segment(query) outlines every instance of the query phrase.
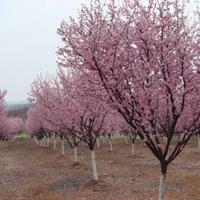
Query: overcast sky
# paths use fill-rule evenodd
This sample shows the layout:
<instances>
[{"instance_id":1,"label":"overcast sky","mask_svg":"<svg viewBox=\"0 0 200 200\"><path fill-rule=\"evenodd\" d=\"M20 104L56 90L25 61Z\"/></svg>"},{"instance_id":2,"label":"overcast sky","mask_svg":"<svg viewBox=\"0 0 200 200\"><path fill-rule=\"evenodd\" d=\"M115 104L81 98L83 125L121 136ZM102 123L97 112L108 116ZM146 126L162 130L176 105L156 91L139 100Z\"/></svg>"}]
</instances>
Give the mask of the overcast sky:
<instances>
[{"instance_id":1,"label":"overcast sky","mask_svg":"<svg viewBox=\"0 0 200 200\"><path fill-rule=\"evenodd\" d=\"M6 99L9 102L15 102L27 100L27 94L30 90L30 85L37 75L41 73L45 74L46 72L55 73L57 69L56 61L57 61L56 53L57 47L61 44L59 36L55 33L60 23L63 19L67 19L71 16L76 16L78 8L81 8L81 3L89 3L91 0L0 0L0 68L0 89L4 89L9 90ZM189 11L193 6L193 4L189 4Z\"/></svg>"},{"instance_id":2,"label":"overcast sky","mask_svg":"<svg viewBox=\"0 0 200 200\"><path fill-rule=\"evenodd\" d=\"M81 7L81 3L89 3L91 0L0 0L0 26L1 24L0 33L0 89L4 89L8 90L6 100L10 102L15 102L22 101L27 99L27 94L30 90L30 85L31 83L39 73L47 73L45 72L55 73L57 69L56 62L57 58L55 53L60 43L60 37L55 33L60 23L63 19L67 19L71 16L76 16L77 10Z\"/></svg>"}]
</instances>

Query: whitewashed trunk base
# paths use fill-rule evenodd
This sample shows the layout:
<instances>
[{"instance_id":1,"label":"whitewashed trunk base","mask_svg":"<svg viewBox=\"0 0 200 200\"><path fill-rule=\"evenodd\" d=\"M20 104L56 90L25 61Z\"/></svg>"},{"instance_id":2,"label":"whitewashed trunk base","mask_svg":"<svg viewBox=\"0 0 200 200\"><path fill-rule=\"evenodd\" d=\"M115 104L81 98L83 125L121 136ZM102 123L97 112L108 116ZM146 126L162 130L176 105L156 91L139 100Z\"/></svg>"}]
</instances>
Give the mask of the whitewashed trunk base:
<instances>
[{"instance_id":1,"label":"whitewashed trunk base","mask_svg":"<svg viewBox=\"0 0 200 200\"><path fill-rule=\"evenodd\" d=\"M64 155L65 154L65 150L64 141L62 138L61 143L61 155Z\"/></svg>"},{"instance_id":2,"label":"whitewashed trunk base","mask_svg":"<svg viewBox=\"0 0 200 200\"><path fill-rule=\"evenodd\" d=\"M44 136L43 141L43 146L46 147L47 147L47 138L48 137Z\"/></svg>"},{"instance_id":3,"label":"whitewashed trunk base","mask_svg":"<svg viewBox=\"0 0 200 200\"><path fill-rule=\"evenodd\" d=\"M160 179L159 194L159 200L165 200L165 181L166 175L162 174L160 175Z\"/></svg>"},{"instance_id":4,"label":"whitewashed trunk base","mask_svg":"<svg viewBox=\"0 0 200 200\"><path fill-rule=\"evenodd\" d=\"M101 148L100 147L100 141L98 137L97 139L97 149Z\"/></svg>"},{"instance_id":5,"label":"whitewashed trunk base","mask_svg":"<svg viewBox=\"0 0 200 200\"><path fill-rule=\"evenodd\" d=\"M198 149L197 149L199 153L200 151L200 135L198 135Z\"/></svg>"},{"instance_id":6,"label":"whitewashed trunk base","mask_svg":"<svg viewBox=\"0 0 200 200\"><path fill-rule=\"evenodd\" d=\"M38 140L36 136L34 136L35 145L38 145L39 144Z\"/></svg>"},{"instance_id":7,"label":"whitewashed trunk base","mask_svg":"<svg viewBox=\"0 0 200 200\"><path fill-rule=\"evenodd\" d=\"M77 147L74 147L74 161L77 162L78 162L78 151Z\"/></svg>"},{"instance_id":8,"label":"whitewashed trunk base","mask_svg":"<svg viewBox=\"0 0 200 200\"><path fill-rule=\"evenodd\" d=\"M110 147L110 151L113 151L113 145L111 137L109 140Z\"/></svg>"},{"instance_id":9,"label":"whitewashed trunk base","mask_svg":"<svg viewBox=\"0 0 200 200\"><path fill-rule=\"evenodd\" d=\"M126 135L124 138L126 144L128 145L128 139Z\"/></svg>"},{"instance_id":10,"label":"whitewashed trunk base","mask_svg":"<svg viewBox=\"0 0 200 200\"><path fill-rule=\"evenodd\" d=\"M96 164L96 158L94 150L92 150L91 153L92 167L93 173L93 177L95 181L98 181L98 176Z\"/></svg>"},{"instance_id":11,"label":"whitewashed trunk base","mask_svg":"<svg viewBox=\"0 0 200 200\"><path fill-rule=\"evenodd\" d=\"M47 147L49 147L50 143L50 138L48 136L47 141Z\"/></svg>"},{"instance_id":12,"label":"whitewashed trunk base","mask_svg":"<svg viewBox=\"0 0 200 200\"><path fill-rule=\"evenodd\" d=\"M133 142L132 144L132 148L131 155L134 156L135 152L135 146Z\"/></svg>"},{"instance_id":13,"label":"whitewashed trunk base","mask_svg":"<svg viewBox=\"0 0 200 200\"><path fill-rule=\"evenodd\" d=\"M54 134L54 139L53 148L54 152L56 150L57 140L56 141L56 136Z\"/></svg>"}]
</instances>

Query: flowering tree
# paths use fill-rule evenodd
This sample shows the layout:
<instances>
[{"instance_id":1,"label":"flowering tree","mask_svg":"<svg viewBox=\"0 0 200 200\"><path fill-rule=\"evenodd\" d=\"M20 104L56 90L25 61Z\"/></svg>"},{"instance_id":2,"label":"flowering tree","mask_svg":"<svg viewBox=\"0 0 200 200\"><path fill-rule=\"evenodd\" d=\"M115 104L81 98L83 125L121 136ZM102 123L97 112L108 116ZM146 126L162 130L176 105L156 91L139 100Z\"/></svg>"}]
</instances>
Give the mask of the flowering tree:
<instances>
[{"instance_id":1,"label":"flowering tree","mask_svg":"<svg viewBox=\"0 0 200 200\"><path fill-rule=\"evenodd\" d=\"M4 104L4 98L6 94L5 90L4 92L0 91L0 140L9 140L14 138L14 136L21 132L23 128L23 120L20 118L14 117L16 118L9 118L6 116Z\"/></svg>"},{"instance_id":2,"label":"flowering tree","mask_svg":"<svg viewBox=\"0 0 200 200\"><path fill-rule=\"evenodd\" d=\"M124 119L122 122L121 120L120 126L122 135L123 134L125 135L123 136L130 138L131 142L131 147L132 145L131 150L131 155L134 156L135 152L135 142L137 138L138 132L137 134L137 130L134 129L128 124L127 123Z\"/></svg>"},{"instance_id":3,"label":"flowering tree","mask_svg":"<svg viewBox=\"0 0 200 200\"><path fill-rule=\"evenodd\" d=\"M45 129L57 131L58 135L61 137L62 143L65 138L70 146L70 147L74 148L75 162L77 162L77 147L80 142L85 142L88 146L91 152L91 156L94 180L98 181L98 176L97 172L95 155L94 148L96 141L100 134L102 129L105 116L109 110L106 100L102 94L102 92L97 90L97 87L90 83L88 78L85 74L76 72L69 72L67 76L61 68L58 74L58 78L51 80L40 77L32 84L31 96L36 105L42 110L42 127L45 127ZM63 144L62 147L63 150Z\"/></svg>"},{"instance_id":4,"label":"flowering tree","mask_svg":"<svg viewBox=\"0 0 200 200\"><path fill-rule=\"evenodd\" d=\"M78 160L77 153L77 148L81 140L76 136L75 117L74 113L76 112L76 107L75 102L71 100L72 88L72 81L68 75L67 78L61 70L59 74L59 78L53 79L45 78L39 77L32 85L31 95L34 100L42 109L45 115L45 119L43 119L43 126L45 130L50 130L54 132L54 150L56 145L56 136L59 136L61 139L61 145L62 155L64 155L64 141L66 140L70 147L74 149L74 154L75 162L79 161ZM66 78L60 78L64 76Z\"/></svg>"},{"instance_id":5,"label":"flowering tree","mask_svg":"<svg viewBox=\"0 0 200 200\"><path fill-rule=\"evenodd\" d=\"M40 127L41 127L39 132L42 132L42 136L45 137L50 137L50 133L54 132L54 150L56 147L56 136L59 136L61 139L61 153L63 156L65 152L64 143L64 136L65 134L61 116L60 117L61 109L60 101L59 96L60 98L59 90L56 90L56 88L54 84L53 85L52 77L48 77L42 78L44 77L39 77L34 81L32 85L30 97L31 101L35 103L38 112L38 113L36 111L36 116L39 114L38 122Z\"/></svg>"},{"instance_id":6,"label":"flowering tree","mask_svg":"<svg viewBox=\"0 0 200 200\"><path fill-rule=\"evenodd\" d=\"M197 48L197 37L194 33L194 26L189 26L187 22L187 18L184 13L185 7L181 0L165 0L157 1L149 0L148 5L144 6L139 0L133 1L124 1L122 6L117 6L114 0L110 0L106 7L98 1L92 2L90 7L83 6L79 16L78 20L73 19L69 22L63 22L58 30L65 47L59 49L60 65L80 70L89 76L92 83L102 87L106 91L110 101L115 109L119 112L126 121L137 133L160 163L161 174L160 178L159 197L160 200L164 200L165 184L165 180L168 166L180 153L186 145L191 136L199 126L200 108L198 103L200 99L200 87L199 60ZM180 137L174 146L172 142L176 133L180 133ZM162 143L161 136L166 135L166 142Z\"/></svg>"},{"instance_id":7,"label":"flowering tree","mask_svg":"<svg viewBox=\"0 0 200 200\"><path fill-rule=\"evenodd\" d=\"M74 113L74 117L76 128L77 137L83 142L87 144L89 148L91 153L91 157L93 173L93 177L95 181L98 181L98 176L96 164L96 158L94 149L96 142L100 135L103 128L106 116L110 109L107 105L107 101L102 92L98 90L98 87L90 82L88 78L85 74L76 72L73 79L74 87L71 92L72 96L71 100L74 105L73 105L76 109ZM60 78L63 80L64 77Z\"/></svg>"},{"instance_id":8,"label":"flowering tree","mask_svg":"<svg viewBox=\"0 0 200 200\"><path fill-rule=\"evenodd\" d=\"M6 91L1 91L0 89L0 115L3 115L4 113L4 98L6 94Z\"/></svg>"},{"instance_id":9,"label":"flowering tree","mask_svg":"<svg viewBox=\"0 0 200 200\"><path fill-rule=\"evenodd\" d=\"M6 127L7 123L7 118L5 112L4 102L4 98L6 94L6 92L4 91L0 91L0 140L2 140L3 141L8 139L9 138L7 134L7 132L5 132L7 125Z\"/></svg>"},{"instance_id":10,"label":"flowering tree","mask_svg":"<svg viewBox=\"0 0 200 200\"><path fill-rule=\"evenodd\" d=\"M24 126L23 120L20 118L16 118L18 117L12 118L13 117L8 118L5 116L1 116L0 118L1 122L0 131L0 139L4 141L5 140L15 139L13 138L23 130Z\"/></svg>"},{"instance_id":11,"label":"flowering tree","mask_svg":"<svg viewBox=\"0 0 200 200\"><path fill-rule=\"evenodd\" d=\"M0 118L0 140L3 141L10 139L9 138L7 130L6 132L7 128L6 130L7 126L7 119L5 115L1 115Z\"/></svg>"},{"instance_id":12,"label":"flowering tree","mask_svg":"<svg viewBox=\"0 0 200 200\"><path fill-rule=\"evenodd\" d=\"M35 140L36 145L40 144L39 143L38 140L41 140L44 136L44 132L43 128L42 123L44 119L44 115L42 114L41 109L39 105L35 104L36 105L32 105L27 112L27 118L25 122L25 128L28 132Z\"/></svg>"},{"instance_id":13,"label":"flowering tree","mask_svg":"<svg viewBox=\"0 0 200 200\"><path fill-rule=\"evenodd\" d=\"M121 130L121 124L123 123L124 119L122 119L122 118L119 114L119 113L114 110L112 110L106 115L105 122L103 128L103 130L106 136L108 136L109 139L110 151L113 151L113 144L112 139L113 135L120 132Z\"/></svg>"},{"instance_id":14,"label":"flowering tree","mask_svg":"<svg viewBox=\"0 0 200 200\"><path fill-rule=\"evenodd\" d=\"M24 126L23 120L21 118L15 117L9 117L11 118L7 118L6 128L5 132L7 132L7 135L10 137L8 138L13 138L23 130Z\"/></svg>"}]
</instances>

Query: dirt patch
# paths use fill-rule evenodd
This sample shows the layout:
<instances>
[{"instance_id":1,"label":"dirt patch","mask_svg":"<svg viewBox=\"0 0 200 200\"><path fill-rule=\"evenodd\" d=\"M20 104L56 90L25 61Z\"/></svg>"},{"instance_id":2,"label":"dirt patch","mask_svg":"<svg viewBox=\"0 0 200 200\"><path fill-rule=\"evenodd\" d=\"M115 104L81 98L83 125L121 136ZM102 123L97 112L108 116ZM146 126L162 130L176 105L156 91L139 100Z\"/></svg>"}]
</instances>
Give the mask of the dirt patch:
<instances>
[{"instance_id":1,"label":"dirt patch","mask_svg":"<svg viewBox=\"0 0 200 200\"><path fill-rule=\"evenodd\" d=\"M109 151L109 143L101 144L100 149L96 149L97 168L100 181L97 183L92 180L92 172L90 156L90 152L84 144L79 147L78 163L74 163L74 157L72 149L66 146L66 152L64 156L61 156L61 146L58 142L58 149L53 152L53 142L51 142L49 148L43 148L35 146L33 140L24 138L15 140L13 143L9 142L5 145L0 145L0 200L116 200L120 199L129 200L153 200L158 199L159 169L159 163L138 139L135 146L135 156L131 156L131 143L125 144L124 139L115 139L113 143L114 151ZM167 178L167 200L200 200L200 153L197 153L196 139L194 138L176 160L169 166Z\"/></svg>"}]
</instances>

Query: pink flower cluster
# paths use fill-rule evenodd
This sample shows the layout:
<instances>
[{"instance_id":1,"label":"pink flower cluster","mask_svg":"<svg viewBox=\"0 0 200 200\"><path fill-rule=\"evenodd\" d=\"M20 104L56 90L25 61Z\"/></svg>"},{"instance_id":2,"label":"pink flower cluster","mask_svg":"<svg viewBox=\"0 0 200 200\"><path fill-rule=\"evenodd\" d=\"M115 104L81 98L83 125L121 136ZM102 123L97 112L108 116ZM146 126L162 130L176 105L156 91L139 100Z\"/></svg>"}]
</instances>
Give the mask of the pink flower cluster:
<instances>
[{"instance_id":1,"label":"pink flower cluster","mask_svg":"<svg viewBox=\"0 0 200 200\"><path fill-rule=\"evenodd\" d=\"M24 126L23 119L14 117L16 118L9 117L9 119L6 115L4 105L4 99L6 92L1 92L0 90L0 140L7 140L11 139L20 132L21 132Z\"/></svg>"}]
</instances>

